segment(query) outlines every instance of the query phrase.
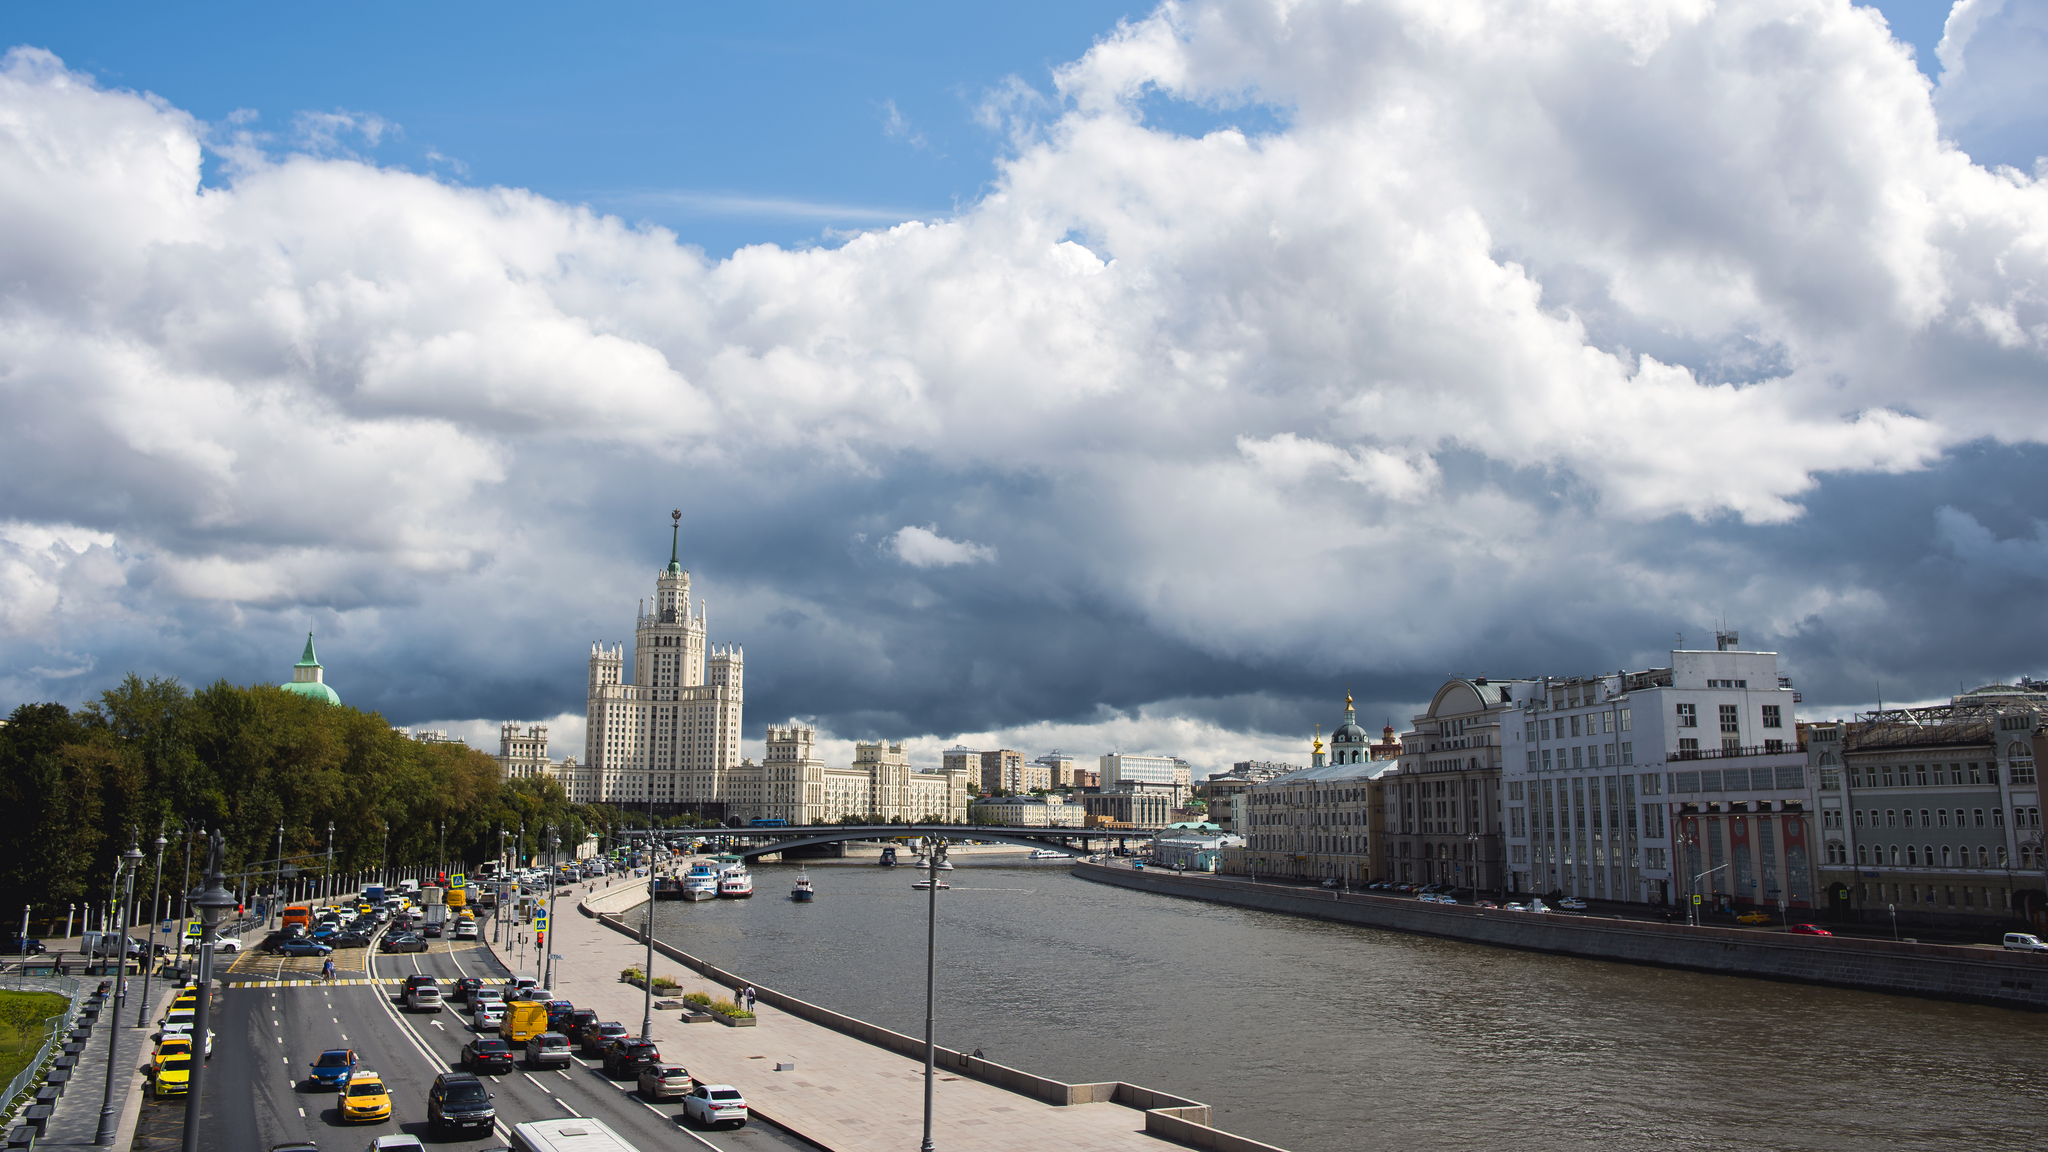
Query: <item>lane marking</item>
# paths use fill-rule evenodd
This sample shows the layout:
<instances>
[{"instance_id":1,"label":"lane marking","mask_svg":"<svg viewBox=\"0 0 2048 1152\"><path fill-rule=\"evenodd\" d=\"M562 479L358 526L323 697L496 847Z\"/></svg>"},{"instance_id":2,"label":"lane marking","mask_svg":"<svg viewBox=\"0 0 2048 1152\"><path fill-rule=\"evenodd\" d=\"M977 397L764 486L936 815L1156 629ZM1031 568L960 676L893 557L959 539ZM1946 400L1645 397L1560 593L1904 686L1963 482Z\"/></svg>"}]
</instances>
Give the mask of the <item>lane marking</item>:
<instances>
[{"instance_id":1,"label":"lane marking","mask_svg":"<svg viewBox=\"0 0 2048 1152\"><path fill-rule=\"evenodd\" d=\"M305 1109L301 1106L298 1110L301 1117L304 1118L306 1115Z\"/></svg>"}]
</instances>

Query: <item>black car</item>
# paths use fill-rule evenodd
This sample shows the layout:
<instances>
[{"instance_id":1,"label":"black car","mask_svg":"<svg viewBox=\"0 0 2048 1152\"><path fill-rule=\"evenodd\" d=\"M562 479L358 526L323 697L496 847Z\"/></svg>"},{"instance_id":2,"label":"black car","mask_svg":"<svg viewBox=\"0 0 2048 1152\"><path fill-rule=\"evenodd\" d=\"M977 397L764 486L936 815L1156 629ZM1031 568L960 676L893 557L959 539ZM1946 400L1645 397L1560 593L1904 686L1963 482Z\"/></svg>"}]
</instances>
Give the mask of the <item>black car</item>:
<instances>
[{"instance_id":1,"label":"black car","mask_svg":"<svg viewBox=\"0 0 2048 1152\"><path fill-rule=\"evenodd\" d=\"M598 1022L598 1014L592 1009L575 1009L570 1014L567 1027L555 1029L574 1039L580 1038L586 1026Z\"/></svg>"},{"instance_id":2,"label":"black car","mask_svg":"<svg viewBox=\"0 0 2048 1152\"><path fill-rule=\"evenodd\" d=\"M571 1019L577 1011L572 1002L565 1000L552 1000L546 1002L548 1017L547 1030L561 1033L566 1036L571 1034L573 1030L569 1026Z\"/></svg>"},{"instance_id":3,"label":"black car","mask_svg":"<svg viewBox=\"0 0 2048 1152\"><path fill-rule=\"evenodd\" d=\"M47 950L44 944L39 940L31 938L25 941L17 935L0 940L0 955L8 955L19 956L25 953L31 955L44 954Z\"/></svg>"},{"instance_id":4,"label":"black car","mask_svg":"<svg viewBox=\"0 0 2048 1152\"><path fill-rule=\"evenodd\" d=\"M479 977L463 977L454 982L450 994L452 999L462 1002L467 1003L471 992L481 987L483 982Z\"/></svg>"},{"instance_id":5,"label":"black car","mask_svg":"<svg viewBox=\"0 0 2048 1152\"><path fill-rule=\"evenodd\" d=\"M514 1052L508 1043L495 1037L479 1037L464 1045L461 1054L462 1067L471 1072L509 1072L513 1070L515 1062Z\"/></svg>"},{"instance_id":6,"label":"black car","mask_svg":"<svg viewBox=\"0 0 2048 1152\"><path fill-rule=\"evenodd\" d=\"M327 937L322 941L334 949L366 947L369 943L369 937L356 931L344 931Z\"/></svg>"},{"instance_id":7,"label":"black car","mask_svg":"<svg viewBox=\"0 0 2048 1152\"><path fill-rule=\"evenodd\" d=\"M386 953L417 952L423 953L429 950L428 942L419 936L408 934L402 934L395 936L386 936L379 944L379 952Z\"/></svg>"},{"instance_id":8,"label":"black car","mask_svg":"<svg viewBox=\"0 0 2048 1152\"><path fill-rule=\"evenodd\" d=\"M491 1129L495 1122L495 1111L491 1103L493 1096L475 1075L464 1072L445 1072L438 1075L429 1093L428 1108L428 1122L431 1130Z\"/></svg>"},{"instance_id":9,"label":"black car","mask_svg":"<svg viewBox=\"0 0 2048 1152\"><path fill-rule=\"evenodd\" d=\"M629 1035L628 1030L619 1022L594 1022L583 1027L575 1036L586 1055L600 1056L613 1042Z\"/></svg>"},{"instance_id":10,"label":"black car","mask_svg":"<svg viewBox=\"0 0 2048 1152\"><path fill-rule=\"evenodd\" d=\"M632 1038L622 1038L607 1047L604 1054L603 1069L606 1075L616 1078L636 1077L643 1067L659 1065L662 1059L655 1044Z\"/></svg>"}]
</instances>

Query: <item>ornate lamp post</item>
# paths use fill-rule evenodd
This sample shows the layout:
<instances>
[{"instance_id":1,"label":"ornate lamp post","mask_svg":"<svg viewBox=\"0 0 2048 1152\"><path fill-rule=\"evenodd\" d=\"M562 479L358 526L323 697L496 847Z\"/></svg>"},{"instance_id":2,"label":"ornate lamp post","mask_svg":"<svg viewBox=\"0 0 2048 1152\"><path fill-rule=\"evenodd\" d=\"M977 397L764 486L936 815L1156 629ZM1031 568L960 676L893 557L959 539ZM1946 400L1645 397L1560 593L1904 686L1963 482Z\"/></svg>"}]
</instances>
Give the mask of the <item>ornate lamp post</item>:
<instances>
[{"instance_id":1,"label":"ornate lamp post","mask_svg":"<svg viewBox=\"0 0 2048 1152\"><path fill-rule=\"evenodd\" d=\"M154 921L161 896L161 874L164 850L168 843L160 828L159 835L154 842L157 850L155 882L151 908L152 919L149 942L145 950L144 965L145 982L137 1019L137 1028L145 1027L150 1003L151 978L154 968L154 938L156 925Z\"/></svg>"},{"instance_id":2,"label":"ornate lamp post","mask_svg":"<svg viewBox=\"0 0 2048 1152\"><path fill-rule=\"evenodd\" d=\"M330 820L327 825L327 857L325 874L322 879L322 901L330 900L337 894L334 887L333 870L333 836L335 828L334 823Z\"/></svg>"},{"instance_id":3,"label":"ornate lamp post","mask_svg":"<svg viewBox=\"0 0 2048 1152\"><path fill-rule=\"evenodd\" d=\"M559 884L558 859L560 844L559 832L551 824L550 828L551 844L548 913L548 930L553 931L556 890ZM545 933L541 933L541 942L544 975L543 984L552 989L553 954L545 943ZM646 971L648 991L651 997L652 974L650 957L650 968ZM650 903L653 898L650 890ZM651 927L649 935L651 940Z\"/></svg>"},{"instance_id":4,"label":"ornate lamp post","mask_svg":"<svg viewBox=\"0 0 2048 1152\"><path fill-rule=\"evenodd\" d=\"M115 988L115 1014L125 1007L127 940L127 908L132 899L136 869L143 857L138 848L132 845L117 861L115 885L123 893L115 917L115 945L119 960ZM107 1073L102 1106L95 1139L95 1144L110 1145L115 1142L119 1119L113 1100L114 1078L118 1062L119 1024L110 1020ZM121 885L125 871L125 889Z\"/></svg>"},{"instance_id":5,"label":"ornate lamp post","mask_svg":"<svg viewBox=\"0 0 2048 1152\"><path fill-rule=\"evenodd\" d=\"M282 868L283 864L282 851L282 842L285 831L285 824L281 821L277 831L276 859L273 865L274 878L266 921L266 928L270 927L271 917L276 917L281 924Z\"/></svg>"},{"instance_id":6,"label":"ornate lamp post","mask_svg":"<svg viewBox=\"0 0 2048 1152\"><path fill-rule=\"evenodd\" d=\"M235 905L235 898L223 887L221 871L223 840L219 833L210 834L207 870L203 880L204 888L191 896L191 904L198 909L202 924L202 935L199 952L193 1049L198 1058L192 1060L184 1125L182 1152L198 1152L205 1048L210 1033L209 1024L213 955L219 924L224 914Z\"/></svg>"}]
</instances>

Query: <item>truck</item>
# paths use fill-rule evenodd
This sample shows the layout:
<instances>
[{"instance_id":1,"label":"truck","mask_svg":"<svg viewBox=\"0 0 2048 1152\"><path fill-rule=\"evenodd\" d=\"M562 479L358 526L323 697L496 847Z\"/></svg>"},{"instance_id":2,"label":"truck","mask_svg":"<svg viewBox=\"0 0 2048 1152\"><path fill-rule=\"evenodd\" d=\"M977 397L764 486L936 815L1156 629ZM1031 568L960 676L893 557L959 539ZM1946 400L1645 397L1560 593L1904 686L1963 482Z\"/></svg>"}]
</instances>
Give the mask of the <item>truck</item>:
<instances>
[{"instance_id":1,"label":"truck","mask_svg":"<svg viewBox=\"0 0 2048 1152\"><path fill-rule=\"evenodd\" d=\"M363 898L373 906L380 905L389 897L386 887L381 884L370 884L363 889Z\"/></svg>"},{"instance_id":2,"label":"truck","mask_svg":"<svg viewBox=\"0 0 2048 1152\"><path fill-rule=\"evenodd\" d=\"M400 881L398 886L401 893L408 895L414 895L419 893L421 887L418 881L414 879L406 879Z\"/></svg>"},{"instance_id":3,"label":"truck","mask_svg":"<svg viewBox=\"0 0 2048 1152\"><path fill-rule=\"evenodd\" d=\"M548 1018L547 1005L542 1002L515 999L507 1003L500 1031L501 1038L510 1044L519 1045L547 1030Z\"/></svg>"},{"instance_id":4,"label":"truck","mask_svg":"<svg viewBox=\"0 0 2048 1152\"><path fill-rule=\"evenodd\" d=\"M423 934L430 938L437 938L442 936L447 917L448 909L443 903L426 904Z\"/></svg>"}]
</instances>

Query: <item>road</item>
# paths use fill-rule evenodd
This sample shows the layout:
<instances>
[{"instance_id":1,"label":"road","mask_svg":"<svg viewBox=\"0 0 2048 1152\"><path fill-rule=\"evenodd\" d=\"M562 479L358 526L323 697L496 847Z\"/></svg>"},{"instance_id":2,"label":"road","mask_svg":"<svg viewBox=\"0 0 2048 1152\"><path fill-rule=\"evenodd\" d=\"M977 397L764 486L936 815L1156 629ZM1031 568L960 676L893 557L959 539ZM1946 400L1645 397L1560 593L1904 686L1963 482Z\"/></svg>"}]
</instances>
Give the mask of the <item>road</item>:
<instances>
[{"instance_id":1,"label":"road","mask_svg":"<svg viewBox=\"0 0 2048 1152\"><path fill-rule=\"evenodd\" d=\"M699 1130L680 1121L680 1103L655 1106L641 1101L631 1082L614 1082L580 1054L570 1069L489 1074L499 1121L495 1132L470 1139L438 1138L427 1130L426 1095L437 1073L457 1068L461 1046L473 1035L455 1003L440 1013L408 1014L395 1000L398 984L345 984L345 980L429 973L446 983L470 974L495 982L508 975L487 949L475 943L436 940L429 954L378 954L371 950L337 951L337 985L224 988L213 1010L217 1047L207 1069L201 1147L213 1152L250 1152L293 1141L313 1141L332 1152L402 1130L449 1152L502 1147L508 1144L511 1124L573 1115L600 1118L645 1152L674 1147L734 1152L813 1148L800 1139L758 1118L742 1129ZM363 1068L379 1072L391 1091L395 1115L387 1123L343 1125L336 1117L334 1092L306 1087L307 1068L322 1050L335 1047L355 1047ZM221 982L317 978L319 960L249 955L237 959ZM150 1113L184 1108L181 1099L145 1105L145 1130L157 1131ZM664 1056L688 1066L687 1052L665 1051Z\"/></svg>"}]
</instances>

